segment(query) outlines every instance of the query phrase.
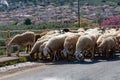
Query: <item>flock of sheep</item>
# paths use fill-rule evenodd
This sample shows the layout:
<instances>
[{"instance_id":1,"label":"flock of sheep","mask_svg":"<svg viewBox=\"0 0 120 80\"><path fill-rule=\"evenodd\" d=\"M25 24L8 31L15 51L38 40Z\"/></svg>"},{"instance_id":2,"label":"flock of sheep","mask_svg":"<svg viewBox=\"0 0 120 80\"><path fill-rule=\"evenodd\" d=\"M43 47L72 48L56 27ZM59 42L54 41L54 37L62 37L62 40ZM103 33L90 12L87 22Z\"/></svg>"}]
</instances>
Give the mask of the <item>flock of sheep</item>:
<instances>
[{"instance_id":1,"label":"flock of sheep","mask_svg":"<svg viewBox=\"0 0 120 80\"><path fill-rule=\"evenodd\" d=\"M66 59L69 60L75 60L75 59L79 61L84 61L85 58L88 58L92 60L93 62L95 55L107 58L113 57L114 56L116 51L120 52L120 29L113 29L115 28L106 29L96 28L84 30L85 29L81 28L77 30L62 29L64 30L58 30L44 31L43 33L39 34L35 34L34 32L28 31L24 33L14 36L8 44L7 46L7 50L10 50L11 46L11 45L15 44L19 46L28 46L28 45L32 46L32 48L29 54L30 54L31 58L34 58L35 55L41 55L41 58L44 59L48 58L53 61ZM25 51L28 52L28 51L29 50Z\"/></svg>"}]
</instances>

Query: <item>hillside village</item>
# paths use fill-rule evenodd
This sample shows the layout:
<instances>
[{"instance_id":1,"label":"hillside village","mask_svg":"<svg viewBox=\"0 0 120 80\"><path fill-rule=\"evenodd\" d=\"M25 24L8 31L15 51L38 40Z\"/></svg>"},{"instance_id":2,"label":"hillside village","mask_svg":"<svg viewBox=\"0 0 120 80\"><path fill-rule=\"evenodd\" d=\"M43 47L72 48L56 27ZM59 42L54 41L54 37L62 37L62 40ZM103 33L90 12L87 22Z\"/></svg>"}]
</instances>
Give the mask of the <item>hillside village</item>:
<instances>
[{"instance_id":1,"label":"hillside village","mask_svg":"<svg viewBox=\"0 0 120 80\"><path fill-rule=\"evenodd\" d=\"M20 8L9 11L4 11L0 12L0 26L10 26L14 24L14 23L18 23L16 24L19 25L23 24L24 20L27 18L31 19L32 23L36 25L38 25L42 23L48 22L67 23L73 23L77 21L78 11L77 6L77 2L74 2L74 6L73 7L67 6L60 6L56 7L52 5L44 6L36 5L38 6L26 6L22 4L20 4L16 5ZM107 5L101 6L97 6L83 5L85 6L80 7L80 12L81 20L86 20L94 22L98 22L100 18L101 19L104 19L108 17L108 16L119 15L120 13L120 6L116 7L111 6Z\"/></svg>"}]
</instances>

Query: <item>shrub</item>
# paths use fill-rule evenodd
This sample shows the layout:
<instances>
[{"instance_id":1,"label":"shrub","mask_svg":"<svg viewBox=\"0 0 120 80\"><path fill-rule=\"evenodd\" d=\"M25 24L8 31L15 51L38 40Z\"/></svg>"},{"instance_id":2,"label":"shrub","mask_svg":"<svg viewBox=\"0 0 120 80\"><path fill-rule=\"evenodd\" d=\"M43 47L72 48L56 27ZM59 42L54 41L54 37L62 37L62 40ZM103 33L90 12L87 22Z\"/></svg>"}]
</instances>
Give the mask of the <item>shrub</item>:
<instances>
[{"instance_id":1,"label":"shrub","mask_svg":"<svg viewBox=\"0 0 120 80\"><path fill-rule=\"evenodd\" d=\"M118 2L117 5L120 6L120 2Z\"/></svg>"},{"instance_id":2,"label":"shrub","mask_svg":"<svg viewBox=\"0 0 120 80\"><path fill-rule=\"evenodd\" d=\"M0 63L0 67L6 66L6 64L2 63Z\"/></svg>"},{"instance_id":3,"label":"shrub","mask_svg":"<svg viewBox=\"0 0 120 80\"><path fill-rule=\"evenodd\" d=\"M3 49L0 50L0 55L5 55L6 53L7 52Z\"/></svg>"},{"instance_id":4,"label":"shrub","mask_svg":"<svg viewBox=\"0 0 120 80\"><path fill-rule=\"evenodd\" d=\"M97 27L99 25L97 23L87 22L80 22L80 27L84 28L88 27L93 28L93 27ZM74 23L73 27L74 25L74 27L78 27L78 22L75 22L77 23Z\"/></svg>"},{"instance_id":5,"label":"shrub","mask_svg":"<svg viewBox=\"0 0 120 80\"><path fill-rule=\"evenodd\" d=\"M25 57L21 57L20 59L19 57L19 62L26 62L27 60L27 58Z\"/></svg>"},{"instance_id":6,"label":"shrub","mask_svg":"<svg viewBox=\"0 0 120 80\"><path fill-rule=\"evenodd\" d=\"M119 16L115 16L109 17L105 20L102 21L101 25L104 26L109 26L116 25L120 25L120 14Z\"/></svg>"},{"instance_id":7,"label":"shrub","mask_svg":"<svg viewBox=\"0 0 120 80\"><path fill-rule=\"evenodd\" d=\"M24 24L27 25L31 25L32 23L30 19L28 17L26 20L25 18Z\"/></svg>"}]
</instances>

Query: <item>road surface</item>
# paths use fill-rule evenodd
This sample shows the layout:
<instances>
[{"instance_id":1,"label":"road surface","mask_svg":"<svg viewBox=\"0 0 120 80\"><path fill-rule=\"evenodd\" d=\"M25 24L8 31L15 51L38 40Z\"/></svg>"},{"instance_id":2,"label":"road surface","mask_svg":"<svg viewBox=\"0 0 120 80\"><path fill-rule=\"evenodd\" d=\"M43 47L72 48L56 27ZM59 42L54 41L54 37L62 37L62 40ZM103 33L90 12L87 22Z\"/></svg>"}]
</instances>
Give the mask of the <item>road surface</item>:
<instances>
[{"instance_id":1,"label":"road surface","mask_svg":"<svg viewBox=\"0 0 120 80\"><path fill-rule=\"evenodd\" d=\"M43 66L38 67L27 71L22 71L14 74L10 74L10 75L5 77L2 79L0 79L1 80L120 80L120 57L117 57L117 58L110 60L100 60L93 62L57 62L53 64L47 64Z\"/></svg>"}]
</instances>

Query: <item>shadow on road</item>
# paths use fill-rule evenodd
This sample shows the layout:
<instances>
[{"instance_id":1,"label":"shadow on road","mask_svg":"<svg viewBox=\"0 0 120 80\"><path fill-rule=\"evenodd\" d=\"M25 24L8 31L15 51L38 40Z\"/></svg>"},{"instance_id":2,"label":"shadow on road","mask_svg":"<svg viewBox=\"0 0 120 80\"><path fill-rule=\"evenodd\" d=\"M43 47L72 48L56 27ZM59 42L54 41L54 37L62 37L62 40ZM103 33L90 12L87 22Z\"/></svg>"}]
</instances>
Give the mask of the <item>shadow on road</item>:
<instances>
[{"instance_id":1,"label":"shadow on road","mask_svg":"<svg viewBox=\"0 0 120 80\"><path fill-rule=\"evenodd\" d=\"M116 61L120 60L120 56L115 56L114 58L104 59L105 58L101 58L99 57L98 59L98 57L94 59L96 60L92 61L89 59L84 59L86 60L81 62L79 61L67 61L63 60L65 61L60 61L52 62L53 63L51 64L46 64L49 65L59 65L72 64L93 64L101 62L107 62L112 61ZM43 63L46 62L44 63L49 63L50 62L51 63L50 61L43 61Z\"/></svg>"},{"instance_id":2,"label":"shadow on road","mask_svg":"<svg viewBox=\"0 0 120 80\"><path fill-rule=\"evenodd\" d=\"M116 61L120 60L120 55L115 56L114 58L110 58L108 59L99 57L95 57L94 61L92 61L89 59L85 59L85 60L81 62L79 61L70 61L64 60L52 62L48 59L46 60L40 60L34 61L32 62L41 63L45 63L47 65L59 65L72 64L93 64L101 62L107 62L112 61Z\"/></svg>"}]
</instances>

